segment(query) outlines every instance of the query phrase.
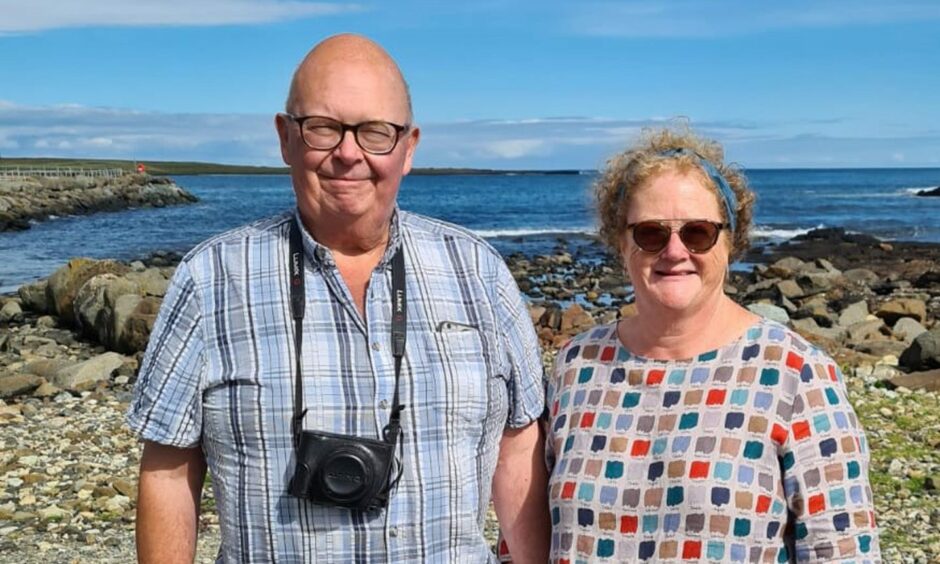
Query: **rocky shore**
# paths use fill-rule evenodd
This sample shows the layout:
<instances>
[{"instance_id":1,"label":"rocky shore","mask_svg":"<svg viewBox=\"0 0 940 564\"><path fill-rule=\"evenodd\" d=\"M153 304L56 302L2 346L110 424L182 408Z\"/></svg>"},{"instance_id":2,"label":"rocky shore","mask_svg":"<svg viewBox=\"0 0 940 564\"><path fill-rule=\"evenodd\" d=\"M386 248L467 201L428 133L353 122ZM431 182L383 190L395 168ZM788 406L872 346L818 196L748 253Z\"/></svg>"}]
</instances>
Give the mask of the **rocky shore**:
<instances>
[{"instance_id":1,"label":"rocky shore","mask_svg":"<svg viewBox=\"0 0 940 564\"><path fill-rule=\"evenodd\" d=\"M159 255L133 263L74 259L44 281L22 287L17 295L0 298L0 560L26 562L126 562L134 560L133 528L139 446L122 423L140 356L178 256ZM787 324L831 353L843 367L852 401L868 434L872 451L871 475L886 562L940 562L940 322L940 246L883 242L837 230L820 230L747 258L757 265L745 272L733 272L726 292L755 312ZM553 254L533 257L511 256L506 261L530 302L530 313L545 350L544 360L549 368L553 351L572 335L592 325L635 314L615 260L588 261L561 242ZM210 487L204 496L199 562L211 562L219 540ZM488 534L495 534L495 520L490 519Z\"/></svg>"},{"instance_id":2,"label":"rocky shore","mask_svg":"<svg viewBox=\"0 0 940 564\"><path fill-rule=\"evenodd\" d=\"M141 207L158 207L195 202L197 198L174 183L171 179L143 174L125 174L114 178L38 178L32 177L0 178L0 231L29 229L30 221L40 221L52 216L80 215L103 211L111 211Z\"/></svg>"}]
</instances>

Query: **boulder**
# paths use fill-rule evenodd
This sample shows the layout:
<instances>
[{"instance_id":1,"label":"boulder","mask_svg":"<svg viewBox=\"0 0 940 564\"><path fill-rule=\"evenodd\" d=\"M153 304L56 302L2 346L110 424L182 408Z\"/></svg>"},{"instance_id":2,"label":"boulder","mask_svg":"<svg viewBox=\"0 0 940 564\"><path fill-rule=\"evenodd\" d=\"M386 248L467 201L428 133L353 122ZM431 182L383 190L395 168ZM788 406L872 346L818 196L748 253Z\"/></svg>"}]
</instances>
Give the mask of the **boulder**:
<instances>
[{"instance_id":1,"label":"boulder","mask_svg":"<svg viewBox=\"0 0 940 564\"><path fill-rule=\"evenodd\" d=\"M931 369L940 368L940 324L936 324L930 331L925 332L914 338L909 347L903 352L899 358L899 364L911 371L929 370Z\"/></svg>"},{"instance_id":2,"label":"boulder","mask_svg":"<svg viewBox=\"0 0 940 564\"><path fill-rule=\"evenodd\" d=\"M896 357L904 351L905 347L904 343L897 341L886 339L882 337L881 339L868 340L852 343L855 351L884 359L886 357Z\"/></svg>"},{"instance_id":3,"label":"boulder","mask_svg":"<svg viewBox=\"0 0 940 564\"><path fill-rule=\"evenodd\" d=\"M619 308L618 313L620 319L628 318L637 315L637 309L635 303L631 303L623 305Z\"/></svg>"},{"instance_id":4,"label":"boulder","mask_svg":"<svg viewBox=\"0 0 940 564\"><path fill-rule=\"evenodd\" d=\"M866 301L862 300L851 304L841 311L838 321L838 325L842 327L848 327L866 320L869 314L868 306Z\"/></svg>"},{"instance_id":5,"label":"boulder","mask_svg":"<svg viewBox=\"0 0 940 564\"><path fill-rule=\"evenodd\" d=\"M817 336L836 343L841 342L845 334L845 330L841 328L830 328L820 327L816 320L811 318L791 320L792 328L805 337Z\"/></svg>"},{"instance_id":6,"label":"boulder","mask_svg":"<svg viewBox=\"0 0 940 564\"><path fill-rule=\"evenodd\" d=\"M884 320L888 325L893 326L901 317L909 317L914 319L919 322L925 321L926 317L926 305L923 300L912 298L896 298L888 301L880 305L875 314Z\"/></svg>"},{"instance_id":7,"label":"boulder","mask_svg":"<svg viewBox=\"0 0 940 564\"><path fill-rule=\"evenodd\" d=\"M8 323L21 321L23 317L23 311L17 300L8 300L0 310L0 323Z\"/></svg>"},{"instance_id":8,"label":"boulder","mask_svg":"<svg viewBox=\"0 0 940 564\"><path fill-rule=\"evenodd\" d=\"M886 327L883 320L876 318L872 320L865 320L854 323L847 328L847 338L852 342L857 342L871 340L885 340L886 338L881 332L882 328Z\"/></svg>"},{"instance_id":9,"label":"boulder","mask_svg":"<svg viewBox=\"0 0 940 564\"><path fill-rule=\"evenodd\" d=\"M790 322L790 318L786 310L780 307L770 304L760 302L747 305L748 310L760 316L782 324L786 324Z\"/></svg>"},{"instance_id":10,"label":"boulder","mask_svg":"<svg viewBox=\"0 0 940 564\"><path fill-rule=\"evenodd\" d=\"M39 387L42 382L41 378L32 374L7 374L0 377L0 398L9 398L29 393Z\"/></svg>"},{"instance_id":11,"label":"boulder","mask_svg":"<svg viewBox=\"0 0 940 564\"><path fill-rule=\"evenodd\" d=\"M95 339L104 344L113 348L114 341L109 338L106 319L118 297L125 294L137 294L139 290L138 285L125 278L112 273L104 273L91 278L78 290L73 303L77 327L84 334Z\"/></svg>"},{"instance_id":12,"label":"boulder","mask_svg":"<svg viewBox=\"0 0 940 564\"><path fill-rule=\"evenodd\" d=\"M57 314L68 323L74 323L76 319L73 307L75 298L82 286L90 279L100 274L109 273L124 275L129 269L126 265L112 260L106 260L98 261L86 258L75 258L59 269L48 278L47 298Z\"/></svg>"},{"instance_id":13,"label":"boulder","mask_svg":"<svg viewBox=\"0 0 940 564\"><path fill-rule=\"evenodd\" d=\"M139 289L140 294L146 296L153 296L162 298L165 295L169 285L169 281L159 268L150 268L140 272L132 272L126 276L128 280L134 282Z\"/></svg>"},{"instance_id":14,"label":"boulder","mask_svg":"<svg viewBox=\"0 0 940 564\"><path fill-rule=\"evenodd\" d=\"M537 325L542 316L546 312L547 308L541 305L529 305L528 311L531 321L533 325Z\"/></svg>"},{"instance_id":15,"label":"boulder","mask_svg":"<svg viewBox=\"0 0 940 564\"><path fill-rule=\"evenodd\" d=\"M92 389L100 382L107 382L111 376L124 362L124 357L118 353L108 352L83 362L61 369L54 376L52 383L58 387L71 391L82 391Z\"/></svg>"},{"instance_id":16,"label":"boulder","mask_svg":"<svg viewBox=\"0 0 940 564\"><path fill-rule=\"evenodd\" d=\"M780 296L784 298L793 299L801 297L804 295L804 291L797 282L789 279L779 281L775 286Z\"/></svg>"},{"instance_id":17,"label":"boulder","mask_svg":"<svg viewBox=\"0 0 940 564\"><path fill-rule=\"evenodd\" d=\"M893 334L899 339L909 344L919 335L927 331L927 330L923 325L912 318L908 317L902 317L895 323L892 329Z\"/></svg>"},{"instance_id":18,"label":"boulder","mask_svg":"<svg viewBox=\"0 0 940 564\"><path fill-rule=\"evenodd\" d=\"M940 197L940 186L930 189L924 189L917 192L915 196L924 197Z\"/></svg>"},{"instance_id":19,"label":"boulder","mask_svg":"<svg viewBox=\"0 0 940 564\"><path fill-rule=\"evenodd\" d=\"M49 313L52 309L47 298L47 283L45 279L37 282L23 285L19 287L17 293L22 302L22 306L29 310L39 313Z\"/></svg>"},{"instance_id":20,"label":"boulder","mask_svg":"<svg viewBox=\"0 0 940 564\"><path fill-rule=\"evenodd\" d=\"M584 310L580 304L575 303L568 307L562 314L560 328L561 332L566 333L572 333L596 325L592 316Z\"/></svg>"},{"instance_id":21,"label":"boulder","mask_svg":"<svg viewBox=\"0 0 940 564\"><path fill-rule=\"evenodd\" d=\"M775 262L767 268L767 273L771 276L782 278L789 278L804 268L806 264L805 262L798 258L792 257L784 257Z\"/></svg>"},{"instance_id":22,"label":"boulder","mask_svg":"<svg viewBox=\"0 0 940 564\"><path fill-rule=\"evenodd\" d=\"M145 350L160 308L161 300L157 298L148 296L138 301L134 309L127 318L126 322L117 337L116 348L128 354Z\"/></svg>"},{"instance_id":23,"label":"boulder","mask_svg":"<svg viewBox=\"0 0 940 564\"><path fill-rule=\"evenodd\" d=\"M880 277L874 272L868 269L862 268L857 268L853 269L850 269L843 272L843 277L850 283L861 286L869 286L880 281Z\"/></svg>"},{"instance_id":24,"label":"boulder","mask_svg":"<svg viewBox=\"0 0 940 564\"><path fill-rule=\"evenodd\" d=\"M928 391L936 392L940 391L940 369L916 372L904 374L899 374L886 381L893 387L902 387L913 390L918 389Z\"/></svg>"}]
</instances>

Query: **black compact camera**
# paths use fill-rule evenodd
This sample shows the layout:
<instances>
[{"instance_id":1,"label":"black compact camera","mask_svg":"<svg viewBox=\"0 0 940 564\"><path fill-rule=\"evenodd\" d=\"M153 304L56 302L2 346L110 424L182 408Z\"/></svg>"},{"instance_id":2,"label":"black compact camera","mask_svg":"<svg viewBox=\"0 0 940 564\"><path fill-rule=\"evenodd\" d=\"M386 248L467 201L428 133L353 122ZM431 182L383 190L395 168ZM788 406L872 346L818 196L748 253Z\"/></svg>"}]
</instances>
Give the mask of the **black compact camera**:
<instances>
[{"instance_id":1,"label":"black compact camera","mask_svg":"<svg viewBox=\"0 0 940 564\"><path fill-rule=\"evenodd\" d=\"M389 440L379 440L315 431L302 431L298 451L298 462L288 490L291 495L324 505L338 506L367 511L386 507L391 487L397 437L395 432Z\"/></svg>"}]
</instances>

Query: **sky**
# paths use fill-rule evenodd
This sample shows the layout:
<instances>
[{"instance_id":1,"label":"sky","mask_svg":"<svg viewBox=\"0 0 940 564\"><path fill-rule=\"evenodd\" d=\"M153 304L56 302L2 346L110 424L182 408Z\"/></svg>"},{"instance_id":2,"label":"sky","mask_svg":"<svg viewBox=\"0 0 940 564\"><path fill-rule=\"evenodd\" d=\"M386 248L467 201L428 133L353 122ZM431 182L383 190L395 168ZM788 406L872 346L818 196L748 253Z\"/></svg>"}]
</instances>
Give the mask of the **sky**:
<instances>
[{"instance_id":1,"label":"sky","mask_svg":"<svg viewBox=\"0 0 940 564\"><path fill-rule=\"evenodd\" d=\"M315 43L338 32L357 32L378 41L398 62L410 86L421 138L415 166L514 169L595 169L647 129L688 121L696 132L724 143L727 159L749 168L940 167L940 3L935 0L800 0L772 3L749 0L491 1L310 2L302 0L29 0L0 0L0 157L35 156L203 161L239 164L282 165L272 116L282 109L293 69Z\"/></svg>"}]
</instances>

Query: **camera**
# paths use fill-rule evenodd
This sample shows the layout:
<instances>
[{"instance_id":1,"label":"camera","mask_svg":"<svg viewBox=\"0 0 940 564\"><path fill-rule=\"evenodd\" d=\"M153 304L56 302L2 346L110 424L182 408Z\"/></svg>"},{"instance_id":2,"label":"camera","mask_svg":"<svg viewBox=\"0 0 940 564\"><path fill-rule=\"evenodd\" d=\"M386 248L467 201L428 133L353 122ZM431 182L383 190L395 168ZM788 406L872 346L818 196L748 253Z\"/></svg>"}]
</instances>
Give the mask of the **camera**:
<instances>
[{"instance_id":1,"label":"camera","mask_svg":"<svg viewBox=\"0 0 940 564\"><path fill-rule=\"evenodd\" d=\"M297 465L288 490L291 495L323 505L337 506L367 511L386 507L392 483L391 477L394 464L397 433L393 434L392 440L386 441L315 431L302 431L299 444Z\"/></svg>"}]
</instances>

